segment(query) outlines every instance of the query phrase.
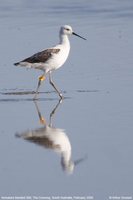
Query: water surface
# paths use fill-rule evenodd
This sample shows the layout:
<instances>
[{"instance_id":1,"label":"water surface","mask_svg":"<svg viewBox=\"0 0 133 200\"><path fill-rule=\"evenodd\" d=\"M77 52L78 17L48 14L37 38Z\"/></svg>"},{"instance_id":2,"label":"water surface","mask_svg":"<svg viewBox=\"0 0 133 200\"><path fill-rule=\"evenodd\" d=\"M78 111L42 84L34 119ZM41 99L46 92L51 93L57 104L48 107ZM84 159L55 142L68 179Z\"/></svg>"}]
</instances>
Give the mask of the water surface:
<instances>
[{"instance_id":1,"label":"water surface","mask_svg":"<svg viewBox=\"0 0 133 200\"><path fill-rule=\"evenodd\" d=\"M81 1L55 1L32 0L26 1L19 0L17 1L1 0L0 5L0 16L1 42L0 52L1 56L0 71L0 119L1 123L0 130L0 158L1 162L0 171L0 196L5 196L9 195L18 196L77 196L92 197L99 200L107 199L115 195L119 197L126 196L131 197L133 194L132 186L133 162L132 156L133 148L132 141L133 123L132 125L133 113L133 66L133 59L132 55L133 49L133 28L132 24L133 14L133 5L132 1L115 0L109 1L101 0L89 1L85 0ZM59 104L58 97L49 84L47 79L42 86L40 92L39 100L35 103L33 100L34 91L37 85L38 76L41 75L41 71L29 70L13 66L13 63L18 61L42 49L52 46L58 42L58 31L61 24L70 24L77 33L87 38L87 42L71 36L71 52L68 60L62 68L54 73L53 78L65 97L63 102ZM66 156L70 158L71 162L63 161L61 148L65 149ZM54 138L54 133L58 135L56 138L56 145L52 143L49 138L51 133Z\"/></svg>"}]
</instances>

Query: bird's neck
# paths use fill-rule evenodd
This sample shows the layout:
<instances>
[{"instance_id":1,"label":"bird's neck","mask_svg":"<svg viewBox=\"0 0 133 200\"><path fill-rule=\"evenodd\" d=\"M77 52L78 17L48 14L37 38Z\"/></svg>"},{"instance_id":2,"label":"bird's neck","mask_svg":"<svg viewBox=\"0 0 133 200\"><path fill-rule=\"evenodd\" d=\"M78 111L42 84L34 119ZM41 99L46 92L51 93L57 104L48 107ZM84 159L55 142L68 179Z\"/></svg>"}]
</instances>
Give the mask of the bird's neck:
<instances>
[{"instance_id":1,"label":"bird's neck","mask_svg":"<svg viewBox=\"0 0 133 200\"><path fill-rule=\"evenodd\" d=\"M70 47L70 43L67 35L61 34L60 37L60 44L64 44Z\"/></svg>"},{"instance_id":2,"label":"bird's neck","mask_svg":"<svg viewBox=\"0 0 133 200\"><path fill-rule=\"evenodd\" d=\"M68 166L71 159L71 151L64 151L66 152L62 152L61 157L61 163L63 167L63 168Z\"/></svg>"}]
</instances>

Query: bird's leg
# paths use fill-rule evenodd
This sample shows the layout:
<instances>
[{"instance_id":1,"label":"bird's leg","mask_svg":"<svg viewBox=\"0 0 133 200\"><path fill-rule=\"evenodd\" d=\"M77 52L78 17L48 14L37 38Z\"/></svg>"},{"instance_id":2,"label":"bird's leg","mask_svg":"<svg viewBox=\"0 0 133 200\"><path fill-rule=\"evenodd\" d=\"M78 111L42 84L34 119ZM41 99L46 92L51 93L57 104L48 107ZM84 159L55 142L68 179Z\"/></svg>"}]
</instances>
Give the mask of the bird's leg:
<instances>
[{"instance_id":1,"label":"bird's leg","mask_svg":"<svg viewBox=\"0 0 133 200\"><path fill-rule=\"evenodd\" d=\"M49 121L49 126L52 127L52 120L56 112L59 107L59 105L63 102L62 99L60 99L57 104L51 112L50 114Z\"/></svg>"},{"instance_id":2,"label":"bird's leg","mask_svg":"<svg viewBox=\"0 0 133 200\"><path fill-rule=\"evenodd\" d=\"M43 81L47 78L43 75L39 77L37 88L35 94L34 99L37 99L38 91L42 82Z\"/></svg>"},{"instance_id":3,"label":"bird's leg","mask_svg":"<svg viewBox=\"0 0 133 200\"><path fill-rule=\"evenodd\" d=\"M62 98L63 100L63 96L57 88L54 83L51 76L51 72L49 72L49 82L53 87L58 94L61 100Z\"/></svg>"},{"instance_id":4,"label":"bird's leg","mask_svg":"<svg viewBox=\"0 0 133 200\"><path fill-rule=\"evenodd\" d=\"M44 117L42 116L38 106L37 101L34 101L35 105L39 118L41 124L46 126L47 124L47 123Z\"/></svg>"}]
</instances>

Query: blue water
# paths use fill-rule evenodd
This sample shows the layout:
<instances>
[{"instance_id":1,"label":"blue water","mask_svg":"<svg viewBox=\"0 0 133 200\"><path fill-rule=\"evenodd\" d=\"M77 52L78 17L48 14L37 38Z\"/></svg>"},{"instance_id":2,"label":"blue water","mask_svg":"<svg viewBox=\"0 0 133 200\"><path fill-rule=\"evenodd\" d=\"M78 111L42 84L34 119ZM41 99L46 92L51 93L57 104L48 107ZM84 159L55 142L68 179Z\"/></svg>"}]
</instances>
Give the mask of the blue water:
<instances>
[{"instance_id":1,"label":"blue water","mask_svg":"<svg viewBox=\"0 0 133 200\"><path fill-rule=\"evenodd\" d=\"M133 117L133 58L132 54L133 50L133 28L132 24L133 16L133 2L129 0L114 0L110 1L100 0L91 1L85 0L62 1L24 0L0 0L0 28L1 32L0 43L0 53L1 57L0 68L0 161L0 198L4 196L27 196L46 197L59 196L57 199L62 196L72 197L77 196L101 200L106 199L110 199L116 196L122 199L122 196L133 198L133 163L132 154L133 150L132 139L133 125L132 121ZM41 73L40 71L30 70L14 66L13 63L18 61L42 49L52 46L58 42L58 33L59 29L62 24L69 24L73 27L74 31L86 38L87 42L73 36L70 38L71 42L71 52L68 60L62 68L53 74L53 78L65 97L64 101L58 105L58 97L49 84L47 79L41 87L39 99L36 104L33 100L33 96L32 92L36 89L38 78ZM62 132L69 142L72 151L71 159L73 163L78 163L71 172L63 168L60 153L53 151L52 147L46 148L47 140L37 138L32 140L24 138L25 134L38 133L41 127L42 133L46 132L46 126L50 126L50 121L54 131Z\"/></svg>"}]
</instances>

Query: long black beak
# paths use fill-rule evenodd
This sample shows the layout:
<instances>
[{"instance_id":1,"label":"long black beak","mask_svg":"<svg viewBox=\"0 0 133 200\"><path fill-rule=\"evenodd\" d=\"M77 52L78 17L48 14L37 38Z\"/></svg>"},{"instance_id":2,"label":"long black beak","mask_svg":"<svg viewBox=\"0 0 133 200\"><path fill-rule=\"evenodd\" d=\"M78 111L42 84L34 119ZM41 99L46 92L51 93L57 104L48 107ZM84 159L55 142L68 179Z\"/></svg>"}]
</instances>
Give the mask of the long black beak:
<instances>
[{"instance_id":1,"label":"long black beak","mask_svg":"<svg viewBox=\"0 0 133 200\"><path fill-rule=\"evenodd\" d=\"M85 40L88 40L86 38L82 37L74 32L72 34L81 38Z\"/></svg>"}]
</instances>

